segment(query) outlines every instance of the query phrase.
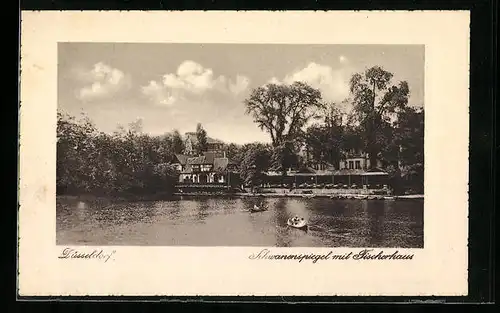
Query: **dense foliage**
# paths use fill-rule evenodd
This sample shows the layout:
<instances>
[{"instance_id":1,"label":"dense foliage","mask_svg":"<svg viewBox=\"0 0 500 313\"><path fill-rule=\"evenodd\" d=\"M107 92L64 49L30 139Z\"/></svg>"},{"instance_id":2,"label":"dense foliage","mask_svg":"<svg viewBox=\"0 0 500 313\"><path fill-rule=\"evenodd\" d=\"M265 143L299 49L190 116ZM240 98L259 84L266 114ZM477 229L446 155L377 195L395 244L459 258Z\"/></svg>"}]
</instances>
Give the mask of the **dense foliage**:
<instances>
[{"instance_id":1,"label":"dense foliage","mask_svg":"<svg viewBox=\"0 0 500 313\"><path fill-rule=\"evenodd\" d=\"M239 162L239 169L240 177L245 185L250 186L258 186L264 182L264 172L268 170L271 165L272 153L269 145L258 143L248 144L241 147L236 157Z\"/></svg>"},{"instance_id":2,"label":"dense foliage","mask_svg":"<svg viewBox=\"0 0 500 313\"><path fill-rule=\"evenodd\" d=\"M252 115L258 126L270 134L272 145L276 147L284 144L288 141L294 141L301 137L304 125L315 115L315 109L321 108L321 94L319 90L313 88L302 82L296 82L290 85L280 84L267 84L266 86L255 88L245 102L247 113Z\"/></svg>"},{"instance_id":3,"label":"dense foliage","mask_svg":"<svg viewBox=\"0 0 500 313\"><path fill-rule=\"evenodd\" d=\"M196 138L195 153L200 156L203 152L207 151L208 142L207 141L207 133L201 124L202 123L198 123L196 129Z\"/></svg>"},{"instance_id":4,"label":"dense foliage","mask_svg":"<svg viewBox=\"0 0 500 313\"><path fill-rule=\"evenodd\" d=\"M57 194L76 194L89 193L99 195L144 195L168 193L172 192L174 185L178 178L178 174L168 163L172 158L174 152L182 150L182 142L177 132L163 136L149 136L141 133L140 125L134 123L130 125L128 130L121 128L113 134L106 134L98 131L89 119L85 117L78 119L58 112L57 131Z\"/></svg>"},{"instance_id":5,"label":"dense foliage","mask_svg":"<svg viewBox=\"0 0 500 313\"><path fill-rule=\"evenodd\" d=\"M313 163L328 163L338 167L339 162L354 153L362 151L368 154L371 169L376 170L378 160L382 162L382 169L388 172L393 186L401 191L423 192L424 150L424 110L408 106L410 91L407 81L392 83L393 74L378 66L374 66L361 73L354 74L350 81L350 98L345 100L353 105L353 112L342 112L335 103L323 103L320 92L304 83L296 82L291 85L277 85L271 84L255 89L245 102L248 112L259 126L270 134L272 145L269 149L271 157L270 168L284 171L291 167L299 168L309 166ZM307 158L301 157L299 151L305 147Z\"/></svg>"}]
</instances>

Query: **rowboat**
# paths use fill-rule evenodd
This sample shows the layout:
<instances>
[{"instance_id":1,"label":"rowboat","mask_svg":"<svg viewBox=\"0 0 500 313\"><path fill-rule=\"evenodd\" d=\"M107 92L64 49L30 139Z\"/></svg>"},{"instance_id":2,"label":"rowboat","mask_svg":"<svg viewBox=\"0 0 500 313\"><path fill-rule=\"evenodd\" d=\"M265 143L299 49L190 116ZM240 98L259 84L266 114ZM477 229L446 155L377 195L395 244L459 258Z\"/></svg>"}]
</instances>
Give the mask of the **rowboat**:
<instances>
[{"instance_id":1,"label":"rowboat","mask_svg":"<svg viewBox=\"0 0 500 313\"><path fill-rule=\"evenodd\" d=\"M256 205L254 205L252 209L251 207L249 210L251 212L261 212L266 210L266 208L262 206L263 207L259 207Z\"/></svg>"},{"instance_id":2,"label":"rowboat","mask_svg":"<svg viewBox=\"0 0 500 313\"><path fill-rule=\"evenodd\" d=\"M303 229L303 230L307 229L308 225L307 226L307 221L304 219L303 218L296 222L292 221L291 217L289 220L288 218L287 224L288 226L299 229Z\"/></svg>"}]
</instances>

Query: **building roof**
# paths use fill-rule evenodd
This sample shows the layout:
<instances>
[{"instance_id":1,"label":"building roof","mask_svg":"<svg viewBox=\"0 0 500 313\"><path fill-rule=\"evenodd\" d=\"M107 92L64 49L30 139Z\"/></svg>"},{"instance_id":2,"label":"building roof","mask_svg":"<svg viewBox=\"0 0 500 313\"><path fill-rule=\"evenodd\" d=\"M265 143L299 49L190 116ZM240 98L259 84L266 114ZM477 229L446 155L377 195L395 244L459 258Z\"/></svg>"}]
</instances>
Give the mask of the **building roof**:
<instances>
[{"instance_id":1,"label":"building roof","mask_svg":"<svg viewBox=\"0 0 500 313\"><path fill-rule=\"evenodd\" d=\"M181 154L175 154L175 157L177 161L178 162L183 165L185 165L187 162L187 158L188 160L189 156Z\"/></svg>"},{"instance_id":2,"label":"building roof","mask_svg":"<svg viewBox=\"0 0 500 313\"><path fill-rule=\"evenodd\" d=\"M205 156L198 156L196 157L189 157L187 160L187 164L190 165L198 165L207 164L211 164L212 162L207 162Z\"/></svg>"},{"instance_id":3,"label":"building roof","mask_svg":"<svg viewBox=\"0 0 500 313\"><path fill-rule=\"evenodd\" d=\"M198 165L207 164L214 164L215 159L228 159L228 164L235 164L235 162L225 157L225 153L217 152L204 152L202 156L195 156L197 157L189 156L184 156L186 159L186 164Z\"/></svg>"},{"instance_id":4,"label":"building roof","mask_svg":"<svg viewBox=\"0 0 500 313\"><path fill-rule=\"evenodd\" d=\"M203 155L205 159L204 160L205 163L208 163L213 164L214 160L218 155L216 153L212 152L204 152Z\"/></svg>"},{"instance_id":5,"label":"building roof","mask_svg":"<svg viewBox=\"0 0 500 313\"><path fill-rule=\"evenodd\" d=\"M218 172L222 172L226 170L229 163L229 162L228 158L215 158L214 161L213 171Z\"/></svg>"},{"instance_id":6,"label":"building roof","mask_svg":"<svg viewBox=\"0 0 500 313\"><path fill-rule=\"evenodd\" d=\"M230 163L228 158L214 158L213 163L213 167L211 171L214 172L221 173L226 171L229 164ZM188 174L193 173L193 169L192 167L193 165L197 165L200 163L193 163L191 164L187 164L185 168L180 172L183 174ZM200 158L204 158L202 157L197 157ZM208 163L204 163L202 164L206 164Z\"/></svg>"},{"instance_id":7,"label":"building roof","mask_svg":"<svg viewBox=\"0 0 500 313\"><path fill-rule=\"evenodd\" d=\"M219 157L218 153L210 152L206 152L203 156L191 157L187 157L186 161L186 165L184 169L181 173L186 174L193 172L192 166L197 165L211 165L213 166L211 171L218 172L222 172L226 171L229 165L234 165L235 163L234 161L230 160L226 157Z\"/></svg>"},{"instance_id":8,"label":"building roof","mask_svg":"<svg viewBox=\"0 0 500 313\"><path fill-rule=\"evenodd\" d=\"M223 141L209 137L207 137L207 143L210 144L222 144L223 142Z\"/></svg>"}]
</instances>

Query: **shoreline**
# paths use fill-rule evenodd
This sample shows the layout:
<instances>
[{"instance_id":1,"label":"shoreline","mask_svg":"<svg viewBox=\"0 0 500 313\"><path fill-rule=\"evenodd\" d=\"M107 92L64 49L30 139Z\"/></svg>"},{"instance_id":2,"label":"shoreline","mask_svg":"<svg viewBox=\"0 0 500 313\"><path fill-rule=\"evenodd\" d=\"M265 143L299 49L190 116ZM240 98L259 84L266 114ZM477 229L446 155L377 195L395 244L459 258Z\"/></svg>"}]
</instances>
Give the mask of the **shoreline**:
<instances>
[{"instance_id":1,"label":"shoreline","mask_svg":"<svg viewBox=\"0 0 500 313\"><path fill-rule=\"evenodd\" d=\"M174 196L181 197L185 196L188 197L226 197L249 198L257 197L276 198L304 198L308 199L317 198L328 198L334 200L411 200L420 200L424 199L424 194L401 195L397 196L381 195L348 194L328 194L324 193L320 194L305 194L283 193L243 193L221 194L213 194L191 193L174 193Z\"/></svg>"},{"instance_id":2,"label":"shoreline","mask_svg":"<svg viewBox=\"0 0 500 313\"><path fill-rule=\"evenodd\" d=\"M205 193L175 193L169 196L165 195L156 195L136 197L116 196L101 196L85 194L79 195L74 195L56 194L56 198L90 201L96 201L100 200L111 201L162 201L177 200L181 197L219 198L254 198L258 197L273 198L301 198L310 199L319 198L337 200L423 200L425 196L421 194L403 195L396 196L380 195L343 194L305 194L283 193L237 193L213 194Z\"/></svg>"}]
</instances>

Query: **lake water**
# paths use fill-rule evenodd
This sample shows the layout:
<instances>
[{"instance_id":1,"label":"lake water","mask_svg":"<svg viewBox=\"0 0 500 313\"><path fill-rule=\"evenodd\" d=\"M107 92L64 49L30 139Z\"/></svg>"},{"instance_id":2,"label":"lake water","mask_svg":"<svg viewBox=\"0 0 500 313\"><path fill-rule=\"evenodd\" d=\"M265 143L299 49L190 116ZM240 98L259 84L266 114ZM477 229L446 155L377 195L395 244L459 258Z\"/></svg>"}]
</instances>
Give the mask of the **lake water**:
<instances>
[{"instance_id":1,"label":"lake water","mask_svg":"<svg viewBox=\"0 0 500 313\"><path fill-rule=\"evenodd\" d=\"M266 246L289 247L368 247L423 248L423 200L399 200L393 201L371 200L334 200L323 198L263 198L268 211L252 213L247 211L263 199L252 198L229 198L183 199L167 201L155 201L133 202L102 200L82 201L77 198L57 197L57 245L129 245L162 246ZM287 219L294 215L302 216L309 221L309 229L305 231L291 228L286 225Z\"/></svg>"}]
</instances>

